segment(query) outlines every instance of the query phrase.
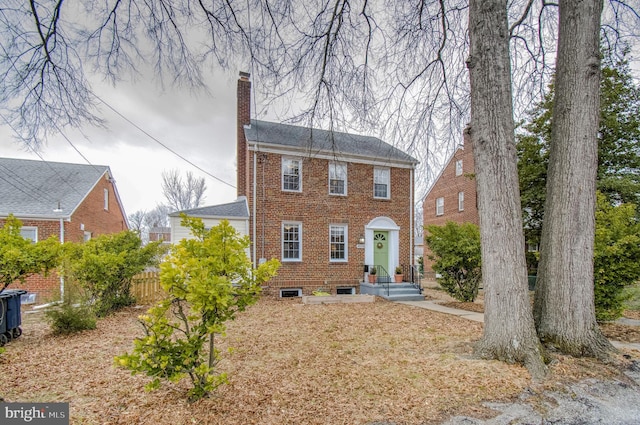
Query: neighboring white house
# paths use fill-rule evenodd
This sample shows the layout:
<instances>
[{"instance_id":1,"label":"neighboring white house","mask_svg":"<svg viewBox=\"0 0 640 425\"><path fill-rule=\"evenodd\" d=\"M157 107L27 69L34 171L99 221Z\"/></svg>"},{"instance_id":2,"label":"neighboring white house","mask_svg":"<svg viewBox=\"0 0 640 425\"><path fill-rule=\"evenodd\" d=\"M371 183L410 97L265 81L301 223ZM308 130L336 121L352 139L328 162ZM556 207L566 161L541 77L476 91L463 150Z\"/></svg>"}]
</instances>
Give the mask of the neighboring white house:
<instances>
[{"instance_id":1,"label":"neighboring white house","mask_svg":"<svg viewBox=\"0 0 640 425\"><path fill-rule=\"evenodd\" d=\"M206 230L218 225L224 218L243 236L249 235L249 211L246 197L242 196L233 202L224 204L201 207L188 210L173 212L169 216L171 231L171 239L172 243L176 243L183 239L194 238L189 229L181 225L181 219L180 215L183 213L190 217L194 217L201 218Z\"/></svg>"}]
</instances>

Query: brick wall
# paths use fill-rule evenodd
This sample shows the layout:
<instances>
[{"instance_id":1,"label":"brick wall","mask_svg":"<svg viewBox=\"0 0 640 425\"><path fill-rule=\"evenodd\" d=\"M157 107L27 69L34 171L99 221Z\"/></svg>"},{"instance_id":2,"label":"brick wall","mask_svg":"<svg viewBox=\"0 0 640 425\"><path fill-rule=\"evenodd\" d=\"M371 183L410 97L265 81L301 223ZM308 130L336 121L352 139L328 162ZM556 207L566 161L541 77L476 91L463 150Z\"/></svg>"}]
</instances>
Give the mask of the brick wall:
<instances>
[{"instance_id":1,"label":"brick wall","mask_svg":"<svg viewBox=\"0 0 640 425\"><path fill-rule=\"evenodd\" d=\"M247 145L244 132L244 125L250 125L251 109L250 105L251 97L251 84L248 73L241 72L237 85L237 177L237 196L248 196L249 175L247 157L248 153L247 149Z\"/></svg>"},{"instance_id":2,"label":"brick wall","mask_svg":"<svg viewBox=\"0 0 640 425\"><path fill-rule=\"evenodd\" d=\"M443 171L428 193L423 202L423 226L434 225L443 225L450 221L461 223L469 222L479 225L479 219L477 205L477 197L473 151L470 136L465 129L463 147L459 148L445 167ZM428 258L430 253L426 244L424 250L425 272L431 272L431 262ZM438 198L444 198L444 212L441 216L436 214L436 202ZM458 204L458 197L460 192L464 192L464 209L460 212ZM456 176L456 164L457 160L462 160L463 170L460 176Z\"/></svg>"},{"instance_id":3,"label":"brick wall","mask_svg":"<svg viewBox=\"0 0 640 425\"><path fill-rule=\"evenodd\" d=\"M102 234L116 233L127 229L125 217L115 195L115 187L106 177L102 177L76 210L69 221L64 220L64 241L83 242L85 231L91 232L92 238ZM54 270L47 277L40 275L32 276L26 279L25 283L21 285L15 284L15 288L25 289L37 294L37 302L45 302L58 296L60 284L60 278ZM23 227L38 227L38 240L44 240L52 236L60 240L60 219L39 220L27 219L21 219ZM109 190L109 201L108 210L104 210L104 188ZM4 220L0 219L0 226L4 225Z\"/></svg>"},{"instance_id":4,"label":"brick wall","mask_svg":"<svg viewBox=\"0 0 640 425\"><path fill-rule=\"evenodd\" d=\"M277 258L282 260L282 221L302 222L302 262L283 262L277 277L271 281L265 292L276 294L279 288L295 287L303 289L305 295L320 287L334 294L336 288L342 286L357 286L363 275L365 249L356 245L365 232L365 226L374 218L384 216L391 218L401 228L399 238L400 242L399 259L401 264L411 264L410 235L412 227L410 221L410 193L413 183L410 169L391 168L390 179L391 198L387 200L373 199L373 165L353 163L347 164L347 196L330 195L328 185L328 159L299 157L302 161L302 192L286 192L281 190L281 155L272 153L258 153L257 178L258 186L256 206L256 247L257 258ZM348 263L329 262L329 224L348 224ZM250 175L253 175L253 151L249 160ZM253 211L253 197L249 196L249 209Z\"/></svg>"}]
</instances>

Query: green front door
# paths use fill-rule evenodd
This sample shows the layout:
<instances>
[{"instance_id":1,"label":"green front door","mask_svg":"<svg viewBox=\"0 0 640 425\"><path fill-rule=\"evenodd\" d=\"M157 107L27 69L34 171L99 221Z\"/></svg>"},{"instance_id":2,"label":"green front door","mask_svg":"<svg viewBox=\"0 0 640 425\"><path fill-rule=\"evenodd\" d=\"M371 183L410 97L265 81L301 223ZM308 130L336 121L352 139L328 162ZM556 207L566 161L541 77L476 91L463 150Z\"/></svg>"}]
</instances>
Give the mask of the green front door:
<instances>
[{"instance_id":1,"label":"green front door","mask_svg":"<svg viewBox=\"0 0 640 425\"><path fill-rule=\"evenodd\" d=\"M374 246L374 263L376 266L380 266L384 268L384 272L388 275L390 274L388 261L389 255L389 238L388 231L374 231L374 236L373 240ZM381 269L378 273L379 278L380 276Z\"/></svg>"}]
</instances>

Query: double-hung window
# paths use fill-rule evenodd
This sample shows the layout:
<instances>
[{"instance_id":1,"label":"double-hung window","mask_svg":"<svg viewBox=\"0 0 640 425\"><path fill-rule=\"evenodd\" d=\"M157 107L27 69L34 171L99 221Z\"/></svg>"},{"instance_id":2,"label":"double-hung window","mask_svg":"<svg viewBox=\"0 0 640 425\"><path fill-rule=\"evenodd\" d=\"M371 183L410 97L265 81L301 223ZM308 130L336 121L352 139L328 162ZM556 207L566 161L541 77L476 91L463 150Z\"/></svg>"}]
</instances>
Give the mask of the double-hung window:
<instances>
[{"instance_id":1,"label":"double-hung window","mask_svg":"<svg viewBox=\"0 0 640 425\"><path fill-rule=\"evenodd\" d=\"M285 222L282 226L282 261L301 261L302 257L302 227L301 223L289 222Z\"/></svg>"},{"instance_id":2,"label":"double-hung window","mask_svg":"<svg viewBox=\"0 0 640 425\"><path fill-rule=\"evenodd\" d=\"M456 173L455 171L456 176L461 176L463 173L463 160L461 159L456 161Z\"/></svg>"},{"instance_id":3,"label":"double-hung window","mask_svg":"<svg viewBox=\"0 0 640 425\"><path fill-rule=\"evenodd\" d=\"M301 160L292 158L282 158L282 191L288 191L301 192Z\"/></svg>"},{"instance_id":4,"label":"double-hung window","mask_svg":"<svg viewBox=\"0 0 640 425\"><path fill-rule=\"evenodd\" d=\"M104 200L103 204L103 209L107 211L109 210L109 193L108 189L105 188L103 191L103 196Z\"/></svg>"},{"instance_id":5,"label":"double-hung window","mask_svg":"<svg viewBox=\"0 0 640 425\"><path fill-rule=\"evenodd\" d=\"M347 195L347 168L346 164L336 163L329 163L329 193L335 195Z\"/></svg>"},{"instance_id":6,"label":"double-hung window","mask_svg":"<svg viewBox=\"0 0 640 425\"><path fill-rule=\"evenodd\" d=\"M440 216L444 214L444 197L440 197L436 199L436 216Z\"/></svg>"},{"instance_id":7,"label":"double-hung window","mask_svg":"<svg viewBox=\"0 0 640 425\"><path fill-rule=\"evenodd\" d=\"M36 242L38 242L38 227L24 226L20 228L20 232L21 236L25 239L28 239L35 243Z\"/></svg>"},{"instance_id":8,"label":"double-hung window","mask_svg":"<svg viewBox=\"0 0 640 425\"><path fill-rule=\"evenodd\" d=\"M378 168L377 166L374 170L374 198L390 199L390 172L389 168Z\"/></svg>"},{"instance_id":9,"label":"double-hung window","mask_svg":"<svg viewBox=\"0 0 640 425\"><path fill-rule=\"evenodd\" d=\"M329 229L330 231L330 262L346 262L348 259L347 244L348 236L347 225L330 225Z\"/></svg>"}]
</instances>

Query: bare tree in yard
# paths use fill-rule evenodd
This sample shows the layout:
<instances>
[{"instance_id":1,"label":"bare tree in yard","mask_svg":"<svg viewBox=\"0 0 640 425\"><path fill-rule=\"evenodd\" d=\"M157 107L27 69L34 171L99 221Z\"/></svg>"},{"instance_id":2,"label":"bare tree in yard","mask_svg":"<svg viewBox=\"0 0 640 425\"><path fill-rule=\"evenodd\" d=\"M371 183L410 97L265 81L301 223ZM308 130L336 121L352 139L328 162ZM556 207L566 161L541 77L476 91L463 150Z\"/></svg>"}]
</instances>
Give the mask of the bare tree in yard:
<instances>
[{"instance_id":1,"label":"bare tree in yard","mask_svg":"<svg viewBox=\"0 0 640 425\"><path fill-rule=\"evenodd\" d=\"M201 84L200 69L208 57L224 67L229 65L228 58L249 53L253 69L249 70L268 96L295 99L300 91L308 108L290 120L324 127L373 131L388 140L396 140L425 164L434 164L433 149L445 138L458 141L469 116L468 78L471 77L472 132L475 148L485 278L488 295L485 334L477 350L485 356L526 363L535 375L541 373L540 348L533 330L531 309L523 302L526 292L524 248L520 217L513 120L526 106L536 104L549 81L556 46L557 4L546 0L481 1L453 0L374 1L370 0L248 0L244 2L202 2L183 0L87 2L57 1L35 3L9 0L9 6L0 6L0 104L11 110L14 125L35 144L60 125L77 125L99 119L91 107L98 101L84 75L91 68L115 81L132 69L139 56L150 58L159 76L166 73L174 83ZM548 279L575 266L564 253L572 240L567 238L553 247L561 262L549 268L537 305L538 330L549 340L558 332L545 319L573 333L592 323L588 313L557 317L569 304L541 303L543 292L557 287ZM631 29L615 26L616 21L629 18L638 23L638 15L627 3L610 0L606 33L609 45ZM558 302L576 301L565 296L571 288L579 292L581 307L592 303L588 293L561 280ZM584 182L569 180L552 185L580 193ZM557 224L562 224L574 205L558 204ZM592 39L575 39L575 49L593 51ZM561 169L567 159L577 170L588 155L557 160ZM584 87L567 85L563 96L570 99ZM564 31L571 32L571 21L562 20L559 29L562 43ZM79 13L96 17L80 23L73 20ZM472 43L468 75L464 66L469 51L468 36ZM585 57L560 57L557 65ZM586 251L581 253L580 267L588 267ZM581 16L600 13L595 9L577 12ZM429 172L426 166L417 177L425 179ZM515 111L511 99L511 85L517 101ZM569 125L571 143L578 139ZM592 285L590 280L570 284ZM206 37L207 43L189 41ZM578 205L588 204L589 194ZM576 8L569 1L561 7ZM578 231L570 223L567 232ZM570 108L571 116L582 113ZM584 319L586 324L572 324Z\"/></svg>"},{"instance_id":2,"label":"bare tree in yard","mask_svg":"<svg viewBox=\"0 0 640 425\"><path fill-rule=\"evenodd\" d=\"M174 211L180 211L195 208L201 205L204 199L204 193L206 189L205 180L203 177L197 178L190 171L186 173L186 178L183 180L178 170L162 171L162 190L167 202L168 207Z\"/></svg>"},{"instance_id":3,"label":"bare tree in yard","mask_svg":"<svg viewBox=\"0 0 640 425\"><path fill-rule=\"evenodd\" d=\"M517 171L511 87L511 72L507 12L504 0L470 0L469 21L470 55L467 63L469 68L471 88L471 122L470 133L474 148L474 155L478 194L478 205L481 233L482 271L485 290L485 325L483 337L476 346L476 352L482 357L526 364L533 376L542 377L545 372L541 346L536 334L528 294L521 213L519 198L519 184Z\"/></svg>"},{"instance_id":4,"label":"bare tree in yard","mask_svg":"<svg viewBox=\"0 0 640 425\"><path fill-rule=\"evenodd\" d=\"M562 351L577 356L605 357L612 347L597 326L594 307L593 266L595 223L595 203L597 160L597 138L599 123L600 45L599 41L602 0L566 0L559 3L560 9L559 40L549 163L547 178L547 192L541 242L541 253L534 310L538 335L545 344L554 345Z\"/></svg>"}]
</instances>

